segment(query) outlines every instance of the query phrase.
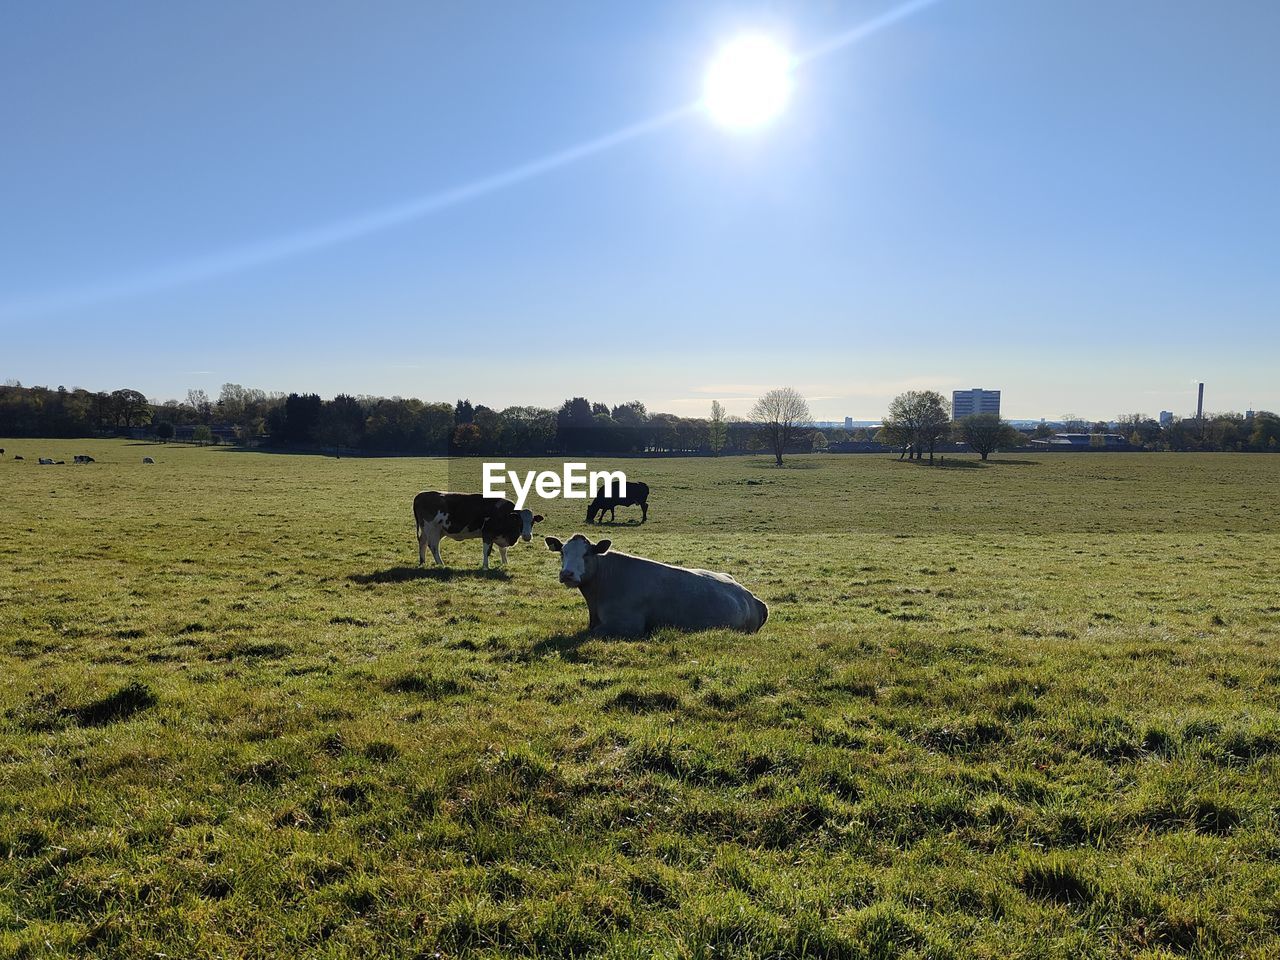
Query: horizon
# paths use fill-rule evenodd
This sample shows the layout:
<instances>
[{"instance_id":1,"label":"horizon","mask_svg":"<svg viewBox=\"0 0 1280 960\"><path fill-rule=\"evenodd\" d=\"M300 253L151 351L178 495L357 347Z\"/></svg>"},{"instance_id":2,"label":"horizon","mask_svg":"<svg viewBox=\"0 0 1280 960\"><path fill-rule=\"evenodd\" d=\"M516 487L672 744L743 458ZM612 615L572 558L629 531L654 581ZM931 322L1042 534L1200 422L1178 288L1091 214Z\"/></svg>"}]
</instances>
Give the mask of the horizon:
<instances>
[{"instance_id":1,"label":"horizon","mask_svg":"<svg viewBox=\"0 0 1280 960\"><path fill-rule=\"evenodd\" d=\"M1258 1L1220 9L1143 0L1118 8L1098 0L1061 7L868 0L839 7L733 5L694 12L670 2L625 10L577 4L555 19L517 8L497 23L465 5L383 4L376 13L334 8L299 18L289 6L177 9L153 2L16 9L0 46L0 120L11 133L0 163L0 334L6 343L0 375L29 383L131 387L162 400L231 382L275 392L341 393L555 407L574 394L698 417L717 399L738 416L765 390L790 383L808 397L814 420L877 419L903 389L1001 389L1007 420L1194 411L1195 383L1206 381L1208 409L1239 411L1280 407L1264 343L1280 303L1275 224L1280 213L1280 106L1273 97L1280 9ZM754 30L774 37L798 58L786 108L759 129L727 131L692 107L707 63L732 38Z\"/></svg>"},{"instance_id":2,"label":"horizon","mask_svg":"<svg viewBox=\"0 0 1280 960\"><path fill-rule=\"evenodd\" d=\"M357 398L388 399L414 399L427 403L441 403L453 405L464 401L498 411L514 406L525 406L555 411L579 393L547 404L520 402L498 406L470 396L461 396L453 399L429 397L412 394L378 394L340 390L330 395L308 389L276 390L263 388L253 384L233 384L225 384L261 391L269 396L284 397L294 394L301 395L316 394L325 402L341 395ZM1066 411L1058 414L1016 415L1001 411L1000 418L1008 422L1060 424L1075 420L1092 423L1105 422L1113 424L1123 417L1139 415L1158 421L1162 413L1172 413L1174 420L1195 419L1195 413L1162 408L1154 411L1136 409L1123 411L1111 416L1092 416L1074 411ZM852 430L882 423L884 415L865 417L849 414L829 416L812 412L810 423L820 428L840 428L846 419L853 420ZM649 414L672 414L694 419L706 419L713 397L707 397L707 411L682 413L653 406L640 397L602 400L598 397L585 396L592 403L603 403L611 408L635 401L642 402ZM0 379L0 386L14 386L22 389L85 390L91 393L108 393L115 389L130 389L126 384L95 389L80 385L23 383L19 378ZM1238 409L1205 407L1204 417L1243 416L1260 412L1276 412L1264 404ZM726 403L726 415L732 418L749 419L748 413L756 397L745 397L734 401L742 407L743 412L737 412ZM147 401L155 407L168 403L186 404L186 396L147 395ZM949 404L952 391L939 390ZM216 392L207 392L210 399L217 403Z\"/></svg>"}]
</instances>

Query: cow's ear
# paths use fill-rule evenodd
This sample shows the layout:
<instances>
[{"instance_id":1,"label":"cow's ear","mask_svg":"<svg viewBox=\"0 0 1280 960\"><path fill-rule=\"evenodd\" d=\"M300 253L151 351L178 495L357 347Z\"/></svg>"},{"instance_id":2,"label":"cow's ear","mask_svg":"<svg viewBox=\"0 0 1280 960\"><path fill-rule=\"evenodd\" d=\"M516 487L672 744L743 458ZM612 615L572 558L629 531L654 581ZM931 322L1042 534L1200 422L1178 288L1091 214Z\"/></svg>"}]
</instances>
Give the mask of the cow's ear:
<instances>
[{"instance_id":1,"label":"cow's ear","mask_svg":"<svg viewBox=\"0 0 1280 960\"><path fill-rule=\"evenodd\" d=\"M551 536L546 536L544 540L549 550L553 552L562 552L563 543L558 538Z\"/></svg>"},{"instance_id":2,"label":"cow's ear","mask_svg":"<svg viewBox=\"0 0 1280 960\"><path fill-rule=\"evenodd\" d=\"M611 540L607 539L603 539L592 546L592 552L596 554L604 554L611 548Z\"/></svg>"},{"instance_id":3,"label":"cow's ear","mask_svg":"<svg viewBox=\"0 0 1280 960\"><path fill-rule=\"evenodd\" d=\"M545 519L542 515L534 515L532 519L533 523L541 522Z\"/></svg>"}]
</instances>

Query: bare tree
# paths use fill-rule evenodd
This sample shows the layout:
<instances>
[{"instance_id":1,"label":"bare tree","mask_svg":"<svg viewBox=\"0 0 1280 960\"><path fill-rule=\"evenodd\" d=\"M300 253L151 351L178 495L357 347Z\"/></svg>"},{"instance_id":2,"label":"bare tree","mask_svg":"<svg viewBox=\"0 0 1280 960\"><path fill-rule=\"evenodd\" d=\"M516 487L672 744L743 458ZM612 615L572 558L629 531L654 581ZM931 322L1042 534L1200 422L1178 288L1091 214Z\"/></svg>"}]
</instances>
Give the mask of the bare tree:
<instances>
[{"instance_id":1,"label":"bare tree","mask_svg":"<svg viewBox=\"0 0 1280 960\"><path fill-rule=\"evenodd\" d=\"M810 426L811 418L806 400L794 388L784 387L771 390L759 399L753 407L751 418L768 447L772 449L778 466L783 465L783 452Z\"/></svg>"},{"instance_id":2,"label":"bare tree","mask_svg":"<svg viewBox=\"0 0 1280 960\"><path fill-rule=\"evenodd\" d=\"M713 400L709 425L709 445L713 454L718 456L720 452L725 446L727 438L727 428L725 410L722 404L717 400Z\"/></svg>"},{"instance_id":3,"label":"bare tree","mask_svg":"<svg viewBox=\"0 0 1280 960\"><path fill-rule=\"evenodd\" d=\"M193 410L198 421L206 424L211 420L212 403L206 392L202 389L188 389L187 394L187 405Z\"/></svg>"}]
</instances>

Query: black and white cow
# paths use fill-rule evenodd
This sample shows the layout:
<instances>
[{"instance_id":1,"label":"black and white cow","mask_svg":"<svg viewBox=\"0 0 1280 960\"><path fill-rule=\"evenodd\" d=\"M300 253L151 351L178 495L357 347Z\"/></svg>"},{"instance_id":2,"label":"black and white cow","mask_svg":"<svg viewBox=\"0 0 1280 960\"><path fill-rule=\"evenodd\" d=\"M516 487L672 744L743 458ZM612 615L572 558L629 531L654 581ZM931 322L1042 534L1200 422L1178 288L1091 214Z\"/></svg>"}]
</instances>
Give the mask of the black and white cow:
<instances>
[{"instance_id":1,"label":"black and white cow","mask_svg":"<svg viewBox=\"0 0 1280 960\"><path fill-rule=\"evenodd\" d=\"M642 511L641 523L647 522L649 488L644 482L626 480L625 495L607 495L602 491L597 493L589 505L586 518L588 524L593 523L598 513L600 522L604 522L603 514L607 510L610 514L610 522L616 522L616 506L640 506Z\"/></svg>"},{"instance_id":2,"label":"black and white cow","mask_svg":"<svg viewBox=\"0 0 1280 960\"><path fill-rule=\"evenodd\" d=\"M492 547L497 544L504 566L507 561L507 549L521 539L527 542L532 538L532 525L544 519L529 509L516 510L514 503L505 498L491 498L476 494L424 491L415 496L413 507L419 550L419 564L425 563L426 552L429 547L436 564L443 565L439 550L441 539L446 536L457 541L479 538L483 539L483 558L481 568L488 569Z\"/></svg>"},{"instance_id":3,"label":"black and white cow","mask_svg":"<svg viewBox=\"0 0 1280 960\"><path fill-rule=\"evenodd\" d=\"M690 631L723 628L752 633L759 631L768 618L768 606L727 574L698 569L688 569L610 550L611 540L592 541L577 533L566 544L554 537L544 538L549 549L563 556L559 578L564 587L579 589L588 605L590 631L615 636L641 636L664 626Z\"/></svg>"}]
</instances>

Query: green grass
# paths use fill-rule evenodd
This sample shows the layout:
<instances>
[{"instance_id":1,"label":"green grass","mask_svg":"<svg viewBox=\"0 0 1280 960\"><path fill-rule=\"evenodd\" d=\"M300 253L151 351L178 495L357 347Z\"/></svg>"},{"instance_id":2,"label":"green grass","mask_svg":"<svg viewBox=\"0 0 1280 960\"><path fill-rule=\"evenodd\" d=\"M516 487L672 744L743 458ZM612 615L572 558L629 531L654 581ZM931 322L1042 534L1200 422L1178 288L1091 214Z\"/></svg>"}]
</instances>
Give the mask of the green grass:
<instances>
[{"instance_id":1,"label":"green grass","mask_svg":"<svg viewBox=\"0 0 1280 960\"><path fill-rule=\"evenodd\" d=\"M0 957L568 957L1275 957L1280 949L1280 695L1280 457L1225 455L1072 455L928 468L872 456L800 458L778 471L761 459L623 461L653 488L651 523L605 528L621 550L730 572L771 605L760 635L662 633L640 642L585 637L582 598L556 584L557 558L536 542L513 549L509 569L478 575L479 543L444 543L448 572L418 571L410 506L414 492L447 483L443 461L330 459L95 441L0 440L0 812ZM583 505L557 502L539 533L582 531ZM91 453L98 464L39 468L34 457Z\"/></svg>"}]
</instances>

